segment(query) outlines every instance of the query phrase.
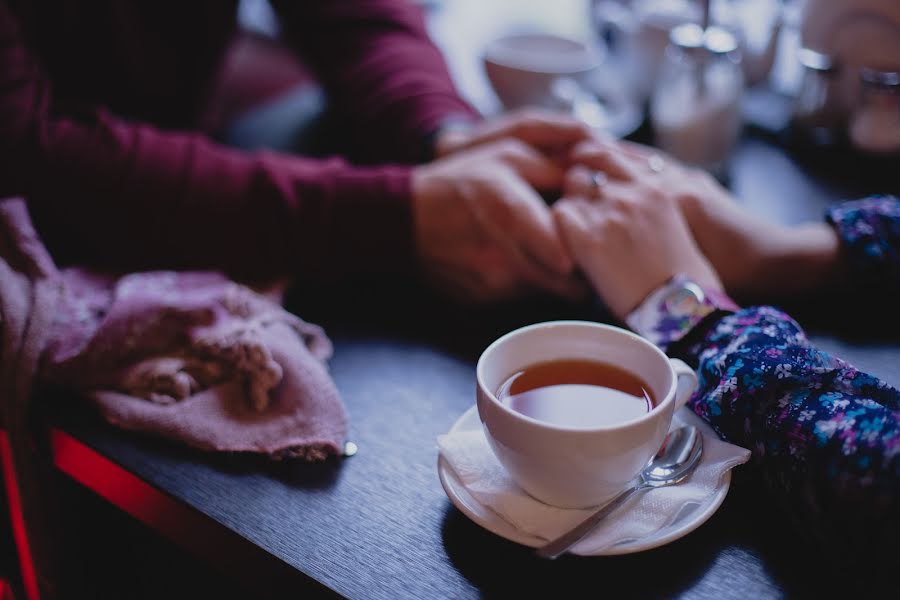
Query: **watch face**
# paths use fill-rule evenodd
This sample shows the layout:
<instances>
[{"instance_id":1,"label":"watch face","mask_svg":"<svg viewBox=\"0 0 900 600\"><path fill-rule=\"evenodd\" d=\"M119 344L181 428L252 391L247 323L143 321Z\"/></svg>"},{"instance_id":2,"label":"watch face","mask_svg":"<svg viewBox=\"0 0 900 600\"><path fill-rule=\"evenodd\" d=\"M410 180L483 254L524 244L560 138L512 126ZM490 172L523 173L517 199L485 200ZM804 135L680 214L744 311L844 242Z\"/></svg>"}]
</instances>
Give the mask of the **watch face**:
<instances>
[{"instance_id":1,"label":"watch face","mask_svg":"<svg viewBox=\"0 0 900 600\"><path fill-rule=\"evenodd\" d=\"M675 315L688 315L696 313L704 307L705 295L702 289L694 283L686 282L684 286L672 292L665 300L665 307L668 312Z\"/></svg>"}]
</instances>

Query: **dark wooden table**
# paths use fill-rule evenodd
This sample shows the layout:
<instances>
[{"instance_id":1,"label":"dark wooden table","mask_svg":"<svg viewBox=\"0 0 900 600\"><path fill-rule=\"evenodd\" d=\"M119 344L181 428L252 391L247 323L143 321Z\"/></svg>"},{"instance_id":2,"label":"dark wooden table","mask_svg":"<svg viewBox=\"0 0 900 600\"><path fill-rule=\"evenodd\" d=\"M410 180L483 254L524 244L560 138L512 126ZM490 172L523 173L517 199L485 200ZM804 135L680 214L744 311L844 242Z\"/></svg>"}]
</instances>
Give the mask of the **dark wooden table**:
<instances>
[{"instance_id":1,"label":"dark wooden table","mask_svg":"<svg viewBox=\"0 0 900 600\"><path fill-rule=\"evenodd\" d=\"M170 501L144 500L155 507L147 516L138 502L119 506L199 553L197 535L216 540L214 561L228 566L231 577L294 597L302 590L330 591L352 598L461 598L564 589L631 590L643 597L726 598L770 598L833 591L835 580L822 581L823 550L805 545L758 488L752 470L740 468L723 506L708 522L684 538L662 548L630 556L593 558L567 557L553 563L536 559L530 550L487 533L455 509L444 494L437 477L435 441L473 402L475 360L483 347L497 335L524 323L555 318L594 317L589 307L566 306L544 298L480 311L449 305L410 282L358 282L343 289L295 291L289 306L306 318L326 326L337 348L330 368L351 415L350 439L360 446L356 457L323 465L273 464L252 458L212 456L117 430L100 422L79 402L57 402L53 414L55 459L62 470L116 502L97 473L71 453L73 444L82 444L137 477ZM834 162L820 164L814 173L764 137L749 135L735 157L732 184L743 201L786 220L818 217L829 200L870 191L841 177ZM866 369L900 386L900 335L874 327L832 306L808 311L815 341ZM194 524L172 523L158 513L172 510ZM234 558L252 554L250 563Z\"/></svg>"},{"instance_id":2,"label":"dark wooden table","mask_svg":"<svg viewBox=\"0 0 900 600\"><path fill-rule=\"evenodd\" d=\"M479 352L495 336L526 323L557 318L597 318L589 306L568 306L541 297L491 309L468 309L448 304L411 282L356 282L341 289L295 289L288 306L306 319L322 324L336 343L330 369L351 415L349 439L359 445L358 456L314 466L291 463L272 464L257 458L208 455L106 426L76 399L56 399L49 414L54 459L61 470L191 550L206 556L225 573L261 596L339 595L354 598L457 598L530 596L546 593L590 597L769 598L831 595L851 580L827 562L834 550L807 545L763 493L750 467L738 469L725 502L709 521L686 537L658 549L628 556L584 558L568 556L553 562L536 559L531 550L484 531L453 507L438 482L436 441L474 401L474 365ZM822 152L794 147L780 132L750 129L734 157L729 185L750 208L787 223L820 218L829 201L880 191L893 184L888 167L839 151ZM859 318L840 299L792 306L821 346L900 386L900 335L869 318L880 313L870 304Z\"/></svg>"}]
</instances>

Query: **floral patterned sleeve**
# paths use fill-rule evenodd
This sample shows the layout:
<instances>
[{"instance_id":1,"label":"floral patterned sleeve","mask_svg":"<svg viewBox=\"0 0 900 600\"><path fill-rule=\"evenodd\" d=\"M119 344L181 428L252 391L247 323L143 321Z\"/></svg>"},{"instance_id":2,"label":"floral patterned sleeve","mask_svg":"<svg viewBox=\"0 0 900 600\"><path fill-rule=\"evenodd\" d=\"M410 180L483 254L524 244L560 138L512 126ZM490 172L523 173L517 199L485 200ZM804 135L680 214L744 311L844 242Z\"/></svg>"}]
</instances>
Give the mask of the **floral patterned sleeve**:
<instances>
[{"instance_id":1,"label":"floral patterned sleeve","mask_svg":"<svg viewBox=\"0 0 900 600\"><path fill-rule=\"evenodd\" d=\"M782 502L800 528L821 540L850 542L856 548L872 547L879 542L895 544L900 538L900 391L813 346L791 316L771 307L756 307L733 311L731 307L711 313L700 321L675 321L663 304L639 308L650 316L642 321L634 320L632 326L671 354L696 367L700 386L689 405L726 440L749 449L776 501ZM900 200L890 197L877 197L836 205L826 216L841 238L854 282L890 287L900 285Z\"/></svg>"},{"instance_id":2,"label":"floral patterned sleeve","mask_svg":"<svg viewBox=\"0 0 900 600\"><path fill-rule=\"evenodd\" d=\"M806 522L806 530L819 534L824 539L867 539L887 533L896 541L898 533L898 494L900 486L900 393L891 386L812 346L798 324L784 313L768 306L745 309L706 325L704 335L686 338L669 352L697 366L700 388L691 401L692 409L711 424L723 438L752 450L753 457L769 487L783 500L795 519Z\"/></svg>"},{"instance_id":3,"label":"floral patterned sleeve","mask_svg":"<svg viewBox=\"0 0 900 600\"><path fill-rule=\"evenodd\" d=\"M829 210L826 216L827 221L833 225L842 241L844 253L849 264L853 279L858 282L867 283L882 286L900 286L900 198L892 196L875 196L860 200L837 204Z\"/></svg>"},{"instance_id":4,"label":"floral patterned sleeve","mask_svg":"<svg viewBox=\"0 0 900 600\"><path fill-rule=\"evenodd\" d=\"M875 539L897 541L900 533L900 391L811 345L799 325L790 316L771 307L754 307L703 322L668 351L697 367L700 387L690 403L693 410L711 424L723 438L750 449L768 485L785 504L794 519L819 538L857 541L863 546ZM840 235L854 281L890 287L900 284L900 200L893 197L874 197L834 206L826 217Z\"/></svg>"}]
</instances>

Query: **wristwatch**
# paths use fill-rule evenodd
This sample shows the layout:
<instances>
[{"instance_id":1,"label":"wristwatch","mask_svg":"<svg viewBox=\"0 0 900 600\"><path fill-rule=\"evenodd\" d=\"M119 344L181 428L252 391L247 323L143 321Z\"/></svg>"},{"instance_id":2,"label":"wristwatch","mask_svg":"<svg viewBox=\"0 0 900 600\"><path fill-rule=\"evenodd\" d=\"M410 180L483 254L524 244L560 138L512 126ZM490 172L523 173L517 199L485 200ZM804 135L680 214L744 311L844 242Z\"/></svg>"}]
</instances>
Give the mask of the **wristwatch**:
<instances>
[{"instance_id":1,"label":"wristwatch","mask_svg":"<svg viewBox=\"0 0 900 600\"><path fill-rule=\"evenodd\" d=\"M682 338L708 316L717 312L736 312L739 306L722 291L705 289L687 276L680 273L649 294L647 298L625 318L626 324L633 330L664 350Z\"/></svg>"}]
</instances>

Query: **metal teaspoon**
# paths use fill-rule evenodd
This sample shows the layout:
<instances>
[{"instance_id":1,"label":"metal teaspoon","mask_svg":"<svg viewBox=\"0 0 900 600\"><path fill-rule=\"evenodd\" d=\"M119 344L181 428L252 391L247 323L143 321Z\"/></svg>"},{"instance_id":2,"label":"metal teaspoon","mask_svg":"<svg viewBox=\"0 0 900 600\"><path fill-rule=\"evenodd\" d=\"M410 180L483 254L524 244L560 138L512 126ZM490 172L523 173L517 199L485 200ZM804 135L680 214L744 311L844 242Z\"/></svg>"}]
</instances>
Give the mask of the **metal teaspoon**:
<instances>
[{"instance_id":1,"label":"metal teaspoon","mask_svg":"<svg viewBox=\"0 0 900 600\"><path fill-rule=\"evenodd\" d=\"M539 557L555 559L593 530L596 525L623 504L633 495L639 491L651 488L662 487L676 484L686 479L698 465L702 452L702 436L695 426L685 426L672 431L668 434L656 456L640 473L635 484L622 492L579 524L563 535L536 550Z\"/></svg>"}]
</instances>

